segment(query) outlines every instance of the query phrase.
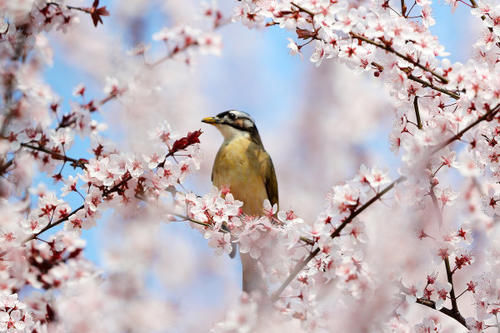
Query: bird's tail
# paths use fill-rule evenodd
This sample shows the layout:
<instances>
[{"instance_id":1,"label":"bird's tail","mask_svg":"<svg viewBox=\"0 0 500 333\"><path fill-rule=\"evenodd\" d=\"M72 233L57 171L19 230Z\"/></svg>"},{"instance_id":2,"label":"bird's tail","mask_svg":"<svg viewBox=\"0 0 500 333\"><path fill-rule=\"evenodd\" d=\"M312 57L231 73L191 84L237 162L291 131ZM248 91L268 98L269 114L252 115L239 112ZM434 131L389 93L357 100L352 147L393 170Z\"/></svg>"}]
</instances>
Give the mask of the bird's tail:
<instances>
[{"instance_id":1,"label":"bird's tail","mask_svg":"<svg viewBox=\"0 0 500 333\"><path fill-rule=\"evenodd\" d=\"M238 244L236 243L232 243L232 250L229 254L230 258L233 259L236 255L238 251Z\"/></svg>"},{"instance_id":2,"label":"bird's tail","mask_svg":"<svg viewBox=\"0 0 500 333\"><path fill-rule=\"evenodd\" d=\"M244 292L250 293L253 291L259 291L265 294L266 288L266 284L263 278L256 259L254 259L247 253L241 253L242 273L242 288Z\"/></svg>"},{"instance_id":3,"label":"bird's tail","mask_svg":"<svg viewBox=\"0 0 500 333\"><path fill-rule=\"evenodd\" d=\"M236 255L238 251L238 245L235 241L234 243L234 238L232 234L231 233L231 238L232 248L231 253L230 251L229 255L232 260ZM229 228L228 228L226 223L223 223L222 226L222 230L229 232L230 232Z\"/></svg>"}]
</instances>

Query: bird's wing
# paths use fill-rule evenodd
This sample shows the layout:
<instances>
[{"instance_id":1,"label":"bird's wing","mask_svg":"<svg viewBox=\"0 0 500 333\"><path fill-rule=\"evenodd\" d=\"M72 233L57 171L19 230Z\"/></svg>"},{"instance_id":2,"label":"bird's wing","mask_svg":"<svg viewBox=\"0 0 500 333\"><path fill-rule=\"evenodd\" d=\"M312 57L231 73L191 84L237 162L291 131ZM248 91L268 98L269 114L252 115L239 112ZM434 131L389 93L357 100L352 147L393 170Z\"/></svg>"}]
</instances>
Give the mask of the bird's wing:
<instances>
[{"instance_id":1,"label":"bird's wing","mask_svg":"<svg viewBox=\"0 0 500 333\"><path fill-rule=\"evenodd\" d=\"M265 184L266 191L269 199L272 205L277 204L279 205L278 185L275 171L272 160L267 152L265 152L265 159L262 164L263 169L264 168L263 172Z\"/></svg>"},{"instance_id":2,"label":"bird's wing","mask_svg":"<svg viewBox=\"0 0 500 333\"><path fill-rule=\"evenodd\" d=\"M211 179L212 183L216 186L218 185L216 184L214 184L215 175L216 169L216 167L218 163L219 156L222 152L223 150L223 146L221 146L218 151L214 160L213 167L212 165Z\"/></svg>"}]
</instances>

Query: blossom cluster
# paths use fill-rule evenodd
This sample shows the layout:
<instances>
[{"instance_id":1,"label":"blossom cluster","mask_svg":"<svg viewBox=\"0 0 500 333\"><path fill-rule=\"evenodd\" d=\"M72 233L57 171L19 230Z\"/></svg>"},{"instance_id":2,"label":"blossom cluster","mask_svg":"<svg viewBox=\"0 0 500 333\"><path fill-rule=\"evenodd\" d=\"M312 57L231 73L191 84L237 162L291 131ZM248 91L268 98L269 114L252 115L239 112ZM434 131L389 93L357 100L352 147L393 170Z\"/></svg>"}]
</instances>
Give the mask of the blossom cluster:
<instances>
[{"instance_id":1,"label":"blossom cluster","mask_svg":"<svg viewBox=\"0 0 500 333\"><path fill-rule=\"evenodd\" d=\"M463 269L475 263L475 254L472 236L474 231L488 238L495 236L494 225L497 216L498 149L497 141L500 104L500 71L498 53L500 37L498 28L499 6L491 1L471 1L472 13L483 24L483 34L474 46L474 57L465 63L450 63L443 47L429 29L435 22L432 16L430 1L418 1L409 9L402 0L400 9L390 1L336 2L303 0L305 1L243 1L235 7L233 19L251 27L265 27L276 26L292 31L302 44L291 39L288 46L292 54L302 54L303 47L314 44L310 61L318 66L326 59L333 58L357 72L367 72L384 82L396 105L395 118L390 140L394 153L402 152L400 173L407 179L397 190L398 203L428 221L414 219L412 228L416 229L415 235L428 250L436 271L445 264L447 272L430 274L426 284L424 272L420 273L418 284L412 284L410 289L401 288L406 298L448 314L473 331L481 331L491 326L484 321L494 319L494 308L484 317L479 306L476 317L464 319L458 309L457 299L462 296L453 287L453 276L461 276ZM359 193L347 186L341 195L352 199L337 207L337 216L341 219L350 214L350 207L357 207ZM459 192L452 188L445 177L455 168L471 185L462 190L465 200L457 200ZM427 329L438 330L440 325L437 320L427 320L416 326L417 330ZM478 285L477 277L472 277L468 286ZM451 309L442 310L443 304L451 301ZM328 243L319 253L331 250ZM313 240L320 231L314 230L311 234ZM482 304L494 305L496 301L492 300ZM462 141L464 148L453 144Z\"/></svg>"},{"instance_id":2,"label":"blossom cluster","mask_svg":"<svg viewBox=\"0 0 500 333\"><path fill-rule=\"evenodd\" d=\"M77 331L81 332L98 330L117 331L129 330L129 318L142 311L148 311L170 321L171 311L169 305L146 297L145 287L140 282L143 277L117 270L109 272L105 283L100 271L83 256L85 242L81 237L82 230L95 227L106 208L124 212L135 211L146 202L152 204L162 202L188 175L199 167L198 156L201 131L193 131L184 136L174 133L167 122L160 123L157 128L149 130L148 144L150 149L142 153L121 150L102 133L108 128L96 115L110 102L124 98L131 89L129 83L112 77L107 78L103 98L93 98L84 83L75 87L69 109L65 111L65 104L42 78L44 66L53 62L52 51L45 33L55 28L65 32L73 24L79 23L77 13L90 16L94 24L103 23L102 17L110 13L95 0L87 7L74 7L62 1L20 1L0 4L2 11L0 38L1 83L2 105L5 109L0 119L0 176L0 209L2 217L0 232L0 266L2 307L0 311L0 331L10 332ZM165 329L164 322L150 320L138 314L135 323L147 330ZM88 155L74 157L73 144L89 137L91 144ZM31 184L41 172L58 187L58 191L48 190L42 183L38 186ZM87 311L97 303L102 304L94 319L79 318L73 314ZM118 320L114 312L119 304L129 304L130 317ZM197 43L209 49L208 34L200 37ZM51 236L44 234L62 224L64 228ZM107 312L108 323L101 322L101 311ZM118 291L116 285L122 284L126 279L128 287ZM79 200L81 205L73 206Z\"/></svg>"},{"instance_id":3,"label":"blossom cluster","mask_svg":"<svg viewBox=\"0 0 500 333\"><path fill-rule=\"evenodd\" d=\"M470 60L465 64L458 63L452 64L446 59L439 60L447 54L428 28L433 24L429 1L417 2L421 12L421 21L411 20L405 8L399 15L388 2L370 2L360 5L351 5L346 2L305 1L281 1L258 2L244 1L236 7L233 19L252 27L258 26L275 25L295 32L298 38L306 41L302 46L291 40L289 47L292 53L299 53L303 47L311 42L316 43L310 61L319 66L324 59L334 58L358 72L370 72L385 83L398 104L391 140L394 150L403 149L403 159L411 169L413 164L426 163L429 151L440 149L446 138L451 138L472 123L483 117L486 122L496 119L500 107L499 74L497 49L500 38L493 22L498 19L498 6L481 1L473 12L477 15L487 13L485 20L487 36L476 43L475 48L479 54L479 58ZM475 154L481 156L480 162L476 167L481 169L481 165L489 165L496 171L496 147L488 144L496 135L494 126L482 124L466 136L487 136L487 140L470 141ZM461 157L464 165L470 154L464 152Z\"/></svg>"},{"instance_id":4,"label":"blossom cluster","mask_svg":"<svg viewBox=\"0 0 500 333\"><path fill-rule=\"evenodd\" d=\"M282 315L275 319L281 322L291 318L300 319L304 328L320 326L319 318L327 314L316 307L316 293L322 288L337 288L357 298L370 280L369 273L363 262L364 252L363 245L367 239L363 223L355 217L366 202L372 197L380 196L384 186L389 184L390 180L384 171L363 167L353 181L341 186L335 186L329 196L325 209L314 223L308 224L292 211L277 211L277 206L272 206L267 200L263 204L262 216L247 216L241 213L242 202L235 201L231 193L215 190L202 197L191 194L178 194L177 200L178 210L170 219L190 221L192 226L202 232L208 240L208 244L216 249L216 253L231 253L232 246L239 246L240 253L247 253L260 263L261 274L270 285L281 284L294 270L297 265L303 263L302 271L296 276L291 274L292 279L279 290L277 308ZM263 294L252 294L250 299L246 298L233 316L229 313L226 321L218 323L215 330L223 332L234 328L234 318L250 317L247 324L256 329L256 305L262 303L261 297L268 297ZM241 327L242 332L247 330ZM309 260L303 261L308 256Z\"/></svg>"},{"instance_id":5,"label":"blossom cluster","mask_svg":"<svg viewBox=\"0 0 500 333\"><path fill-rule=\"evenodd\" d=\"M241 296L213 327L213 332L287 331L294 332L361 331L436 332L450 328L441 318L445 316L474 333L498 328L499 301L500 245L497 238L500 194L498 155L500 100L499 23L500 7L494 0L470 0L471 11L484 31L474 47L472 60L451 64L443 47L429 29L434 23L430 1L418 1L409 9L404 2L396 10L391 1L243 0L235 4L233 20L250 27L279 27L292 31L303 44L290 39L289 52L302 55L303 48L312 44L311 62L318 66L332 58L356 72L364 72L385 83L396 107L390 142L395 153L401 153L400 177L391 182L388 171L362 165L352 180L331 187L323 209L315 219L302 219L292 210L278 211L278 207L265 200L260 217L242 214L244 205L226 189L214 189L201 196L188 189L187 176L200 168L200 129L176 134L168 121L158 121L159 110L150 107L165 81L177 82L178 66L166 77L151 74L171 58L191 63L195 52L220 55L223 43L215 30L228 22L214 2L204 6L201 15L208 29L183 23L161 29L151 37L166 47L166 53L154 62L137 63L131 55L149 56L146 45L129 52L123 75L108 72L102 98L92 97L86 83L75 86L69 108L43 79L43 69L54 61L47 33L57 29L81 37L71 30L83 17L99 29L110 12L96 0L79 7L65 1L26 0L0 2L0 104L4 110L0 118L0 293L0 332L30 332L63 331L85 332L168 331L182 312L175 302L157 295L156 284L179 287L196 271L205 277L208 264L197 267L187 244L164 240L159 222L183 222L200 232L216 254L233 256L237 252L254 261L268 288ZM135 123L152 114L156 128L138 128L141 149L123 149L106 135L107 126L99 115L113 101ZM108 215L112 233L103 249L103 270L84 258L83 230L106 224L101 220ZM57 191L33 184L41 173L54 182ZM77 157L73 146L83 140L90 141L88 153ZM184 116L173 101L168 106Z\"/></svg>"},{"instance_id":6,"label":"blossom cluster","mask_svg":"<svg viewBox=\"0 0 500 333\"><path fill-rule=\"evenodd\" d=\"M193 45L199 45L201 53L211 53L219 55L221 51L221 37L212 33L203 33L202 30L189 27L179 27L177 28L165 28L153 35L153 40L158 41L162 41L166 44L172 55L175 55L185 50Z\"/></svg>"},{"instance_id":7,"label":"blossom cluster","mask_svg":"<svg viewBox=\"0 0 500 333\"><path fill-rule=\"evenodd\" d=\"M153 40L159 42L163 42L167 50L165 55L149 65L156 66L167 59L177 59L181 60L187 64L191 64L193 56L197 51L202 54L207 54L220 55L222 48L222 37L214 31L225 23L225 19L222 13L215 4L210 5L206 5L202 15L204 25L209 28L200 28L189 25L182 25L171 27L165 27L151 36ZM136 55L144 55L149 47L141 44L134 49L132 53Z\"/></svg>"}]
</instances>

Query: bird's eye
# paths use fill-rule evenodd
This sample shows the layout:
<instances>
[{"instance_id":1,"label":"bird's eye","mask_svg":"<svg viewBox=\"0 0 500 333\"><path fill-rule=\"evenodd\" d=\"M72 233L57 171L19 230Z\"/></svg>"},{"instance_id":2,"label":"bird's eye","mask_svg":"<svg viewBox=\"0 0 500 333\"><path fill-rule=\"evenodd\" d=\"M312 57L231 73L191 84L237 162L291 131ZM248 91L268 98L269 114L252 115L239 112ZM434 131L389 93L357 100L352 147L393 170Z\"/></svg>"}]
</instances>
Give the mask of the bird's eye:
<instances>
[{"instance_id":1,"label":"bird's eye","mask_svg":"<svg viewBox=\"0 0 500 333\"><path fill-rule=\"evenodd\" d=\"M228 113L228 116L230 120L235 120L236 119L236 115L232 113Z\"/></svg>"}]
</instances>

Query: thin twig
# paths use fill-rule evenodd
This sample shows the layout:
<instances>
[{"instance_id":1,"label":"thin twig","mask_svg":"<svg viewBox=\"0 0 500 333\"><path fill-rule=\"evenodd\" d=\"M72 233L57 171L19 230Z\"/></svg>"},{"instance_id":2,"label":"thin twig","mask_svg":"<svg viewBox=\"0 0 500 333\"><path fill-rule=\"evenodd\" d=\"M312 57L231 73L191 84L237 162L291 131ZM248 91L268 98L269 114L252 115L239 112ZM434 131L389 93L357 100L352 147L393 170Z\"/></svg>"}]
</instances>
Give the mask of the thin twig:
<instances>
[{"instance_id":1,"label":"thin twig","mask_svg":"<svg viewBox=\"0 0 500 333\"><path fill-rule=\"evenodd\" d=\"M462 291L459 295L456 296L456 299L458 299L468 291L470 290L467 288L466 289Z\"/></svg>"},{"instance_id":2,"label":"thin twig","mask_svg":"<svg viewBox=\"0 0 500 333\"><path fill-rule=\"evenodd\" d=\"M50 150L43 147L37 146L32 145L28 143L21 143L20 145L23 147L31 149L37 151L43 152L50 155L53 159L60 160L66 162L71 162L72 166L79 167L83 169L85 169L85 164L83 160L78 160L59 153Z\"/></svg>"},{"instance_id":3,"label":"thin twig","mask_svg":"<svg viewBox=\"0 0 500 333\"><path fill-rule=\"evenodd\" d=\"M170 214L172 215L179 218L180 218L185 221L189 221L189 222L193 223L206 227L210 227L212 226L208 223L198 221L191 218L187 216L179 214L173 213ZM228 230L220 229L222 233L223 232L228 232Z\"/></svg>"},{"instance_id":4,"label":"thin twig","mask_svg":"<svg viewBox=\"0 0 500 333\"><path fill-rule=\"evenodd\" d=\"M415 0L412 6L411 6L407 13L408 17L415 6L416 5L416 1Z\"/></svg>"},{"instance_id":5,"label":"thin twig","mask_svg":"<svg viewBox=\"0 0 500 333\"><path fill-rule=\"evenodd\" d=\"M310 245L314 245L315 243L314 241L306 237L300 237L300 241L301 241Z\"/></svg>"},{"instance_id":6,"label":"thin twig","mask_svg":"<svg viewBox=\"0 0 500 333\"><path fill-rule=\"evenodd\" d=\"M98 104L102 106L103 105L122 94L128 89L126 88L122 88L124 89L117 89L116 91L112 91L109 95L98 102Z\"/></svg>"},{"instance_id":7,"label":"thin twig","mask_svg":"<svg viewBox=\"0 0 500 333\"><path fill-rule=\"evenodd\" d=\"M24 242L26 242L36 238L41 234L46 231L66 221L73 215L80 210L84 208L84 205L82 205L76 209L68 215L64 217L53 223L50 223L40 231L38 233L34 234L26 239ZM109 189L105 189L103 192L103 197L107 196L112 193L117 192L120 188L123 185L131 179L133 178L130 175L124 179L120 182Z\"/></svg>"},{"instance_id":8,"label":"thin twig","mask_svg":"<svg viewBox=\"0 0 500 333\"><path fill-rule=\"evenodd\" d=\"M190 44L187 44L181 48L177 48L155 61L151 63L146 63L146 67L153 68L166 61L167 60L172 59L175 55L180 53L192 46L198 45L197 41Z\"/></svg>"},{"instance_id":9,"label":"thin twig","mask_svg":"<svg viewBox=\"0 0 500 333\"><path fill-rule=\"evenodd\" d=\"M419 129L421 130L423 126L422 125L419 109L418 100L418 96L415 96L414 99L414 106L416 117L418 130Z\"/></svg>"},{"instance_id":10,"label":"thin twig","mask_svg":"<svg viewBox=\"0 0 500 333\"><path fill-rule=\"evenodd\" d=\"M372 40L356 33L350 32L350 36L353 38L358 39L367 43L374 45L396 55L417 67L418 67L425 71L430 73L441 81L442 83L447 84L449 81L441 75L423 65L409 57L397 51L389 45L379 43Z\"/></svg>"},{"instance_id":11,"label":"thin twig","mask_svg":"<svg viewBox=\"0 0 500 333\"><path fill-rule=\"evenodd\" d=\"M87 8L73 6L67 5L66 8L70 10L75 10L79 11L89 14L93 13L91 11L91 9Z\"/></svg>"},{"instance_id":12,"label":"thin twig","mask_svg":"<svg viewBox=\"0 0 500 333\"><path fill-rule=\"evenodd\" d=\"M457 298L455 294L455 287L453 281L453 272L451 269L449 261L449 257L447 254L443 259L445 266L447 278L448 283L451 285L450 296L452 307L451 309L446 309L447 315L455 319L461 323L465 323L465 319L461 314L458 308ZM439 224L441 227L443 220L442 213L439 207L437 199L434 192L434 187L435 186L431 185L430 193L435 210L438 218Z\"/></svg>"},{"instance_id":13,"label":"thin twig","mask_svg":"<svg viewBox=\"0 0 500 333\"><path fill-rule=\"evenodd\" d=\"M459 99L460 97L458 94L446 89L436 86L433 84L429 82L423 80L417 77L412 74L409 74L408 77L409 79L419 83L423 85L425 87L429 87L435 90L443 93L455 99Z\"/></svg>"},{"instance_id":14,"label":"thin twig","mask_svg":"<svg viewBox=\"0 0 500 333\"><path fill-rule=\"evenodd\" d=\"M149 63L145 61L145 65L150 68L153 68L168 60L173 58L176 55L186 50L191 47L200 45L199 44L199 43L195 41L192 42L184 45L185 46L178 48L173 49L175 50L170 51L165 55L162 57L151 63ZM223 22L214 27L216 29L220 28L231 22L229 21L225 22Z\"/></svg>"},{"instance_id":15,"label":"thin twig","mask_svg":"<svg viewBox=\"0 0 500 333\"><path fill-rule=\"evenodd\" d=\"M295 7L301 11L302 11L308 14L312 17L314 17L315 14L309 10L302 7L293 2L291 2L291 5Z\"/></svg>"},{"instance_id":16,"label":"thin twig","mask_svg":"<svg viewBox=\"0 0 500 333\"><path fill-rule=\"evenodd\" d=\"M481 122L485 120L492 120L500 110L500 104L497 104L496 106L482 116L478 118L478 119L467 126L449 139L438 145L432 150L432 154L433 154L450 144L455 141L460 139L467 131Z\"/></svg>"},{"instance_id":17,"label":"thin twig","mask_svg":"<svg viewBox=\"0 0 500 333\"><path fill-rule=\"evenodd\" d=\"M32 235L23 241L25 243L34 239L38 238L39 235L48 230L66 221L73 215L84 208L84 205L82 205L76 209L66 216L60 219L55 222L50 223L41 230L38 232Z\"/></svg>"}]
</instances>

